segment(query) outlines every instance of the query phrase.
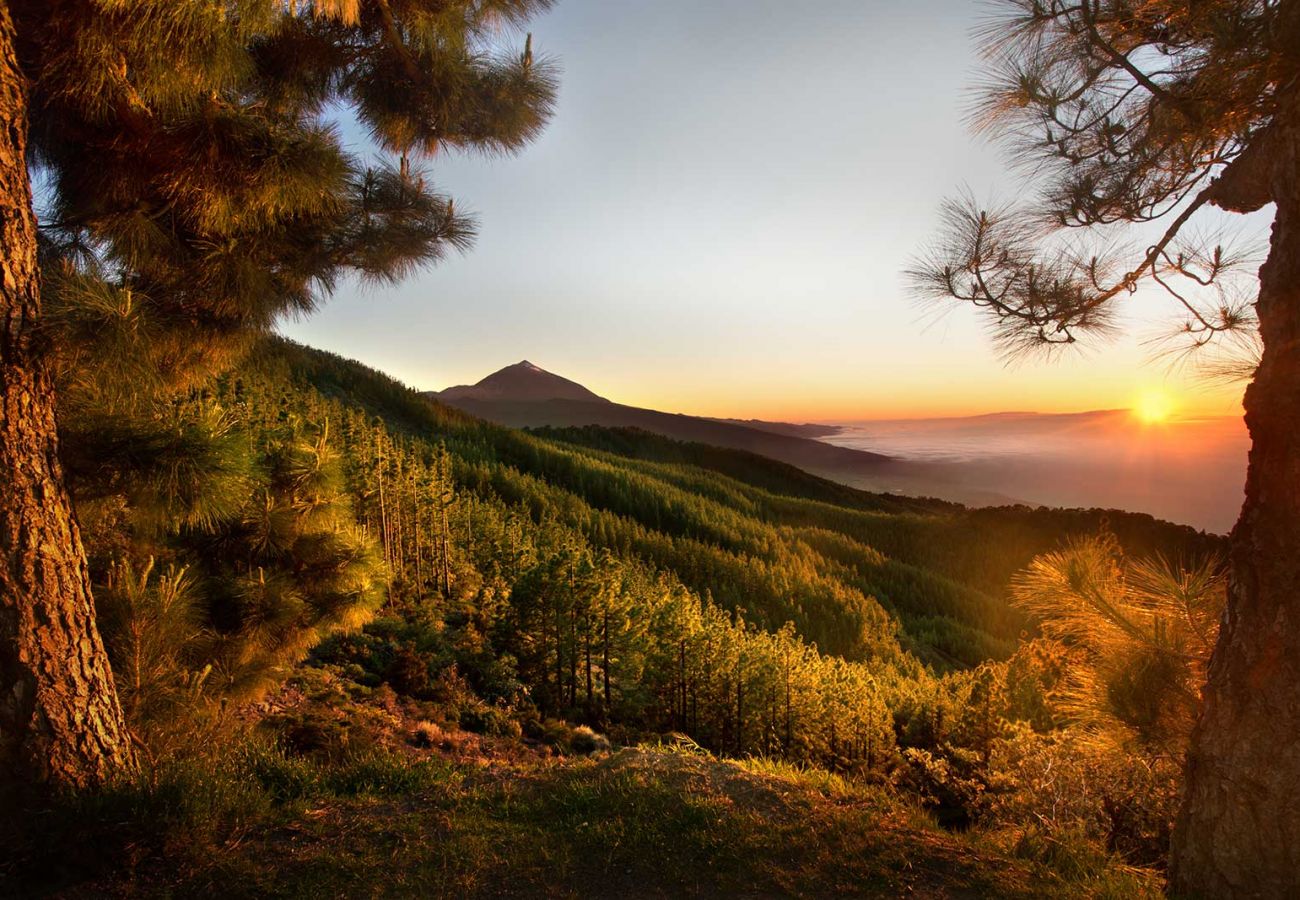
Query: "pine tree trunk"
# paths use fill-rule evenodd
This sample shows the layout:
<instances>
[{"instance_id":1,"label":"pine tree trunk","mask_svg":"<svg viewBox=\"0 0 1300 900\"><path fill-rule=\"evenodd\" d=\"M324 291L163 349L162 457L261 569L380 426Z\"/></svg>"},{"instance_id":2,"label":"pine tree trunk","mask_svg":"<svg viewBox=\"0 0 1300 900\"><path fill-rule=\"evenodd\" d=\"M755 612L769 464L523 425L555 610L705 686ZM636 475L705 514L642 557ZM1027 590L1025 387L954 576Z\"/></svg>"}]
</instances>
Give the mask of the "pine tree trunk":
<instances>
[{"instance_id":1,"label":"pine tree trunk","mask_svg":"<svg viewBox=\"0 0 1300 900\"><path fill-rule=\"evenodd\" d=\"M424 594L424 584L422 566L423 549L420 522L417 512L413 522L414 545L415 581L418 597L422 598ZM413 504L418 511L418 502Z\"/></svg>"},{"instance_id":2,"label":"pine tree trunk","mask_svg":"<svg viewBox=\"0 0 1300 900\"><path fill-rule=\"evenodd\" d=\"M55 787L93 787L134 761L105 650L96 627L85 555L58 459L52 378L39 333L41 309L36 253L36 233L26 161L27 107L14 46L15 32L7 3L0 4L0 249L0 487L0 777L15 776L19 784L48 784Z\"/></svg>"},{"instance_id":3,"label":"pine tree trunk","mask_svg":"<svg viewBox=\"0 0 1300 900\"><path fill-rule=\"evenodd\" d=\"M611 702L611 692L610 681L611 677L609 637L609 611L607 605L603 614L602 639L603 643L602 664L602 675L604 698L604 712L606 717L610 714Z\"/></svg>"},{"instance_id":4,"label":"pine tree trunk","mask_svg":"<svg viewBox=\"0 0 1300 900\"><path fill-rule=\"evenodd\" d=\"M686 677L685 640L679 642L679 701L680 705L679 730L685 731L687 729L686 716L687 712Z\"/></svg>"},{"instance_id":5,"label":"pine tree trunk","mask_svg":"<svg viewBox=\"0 0 1300 900\"><path fill-rule=\"evenodd\" d=\"M738 665L736 677L736 694L735 751L738 755L744 752L744 718L743 671Z\"/></svg>"},{"instance_id":6,"label":"pine tree trunk","mask_svg":"<svg viewBox=\"0 0 1300 900\"><path fill-rule=\"evenodd\" d=\"M442 589L444 596L449 596L450 592L449 542L449 527L445 503L442 508L442 529L440 545L441 561Z\"/></svg>"},{"instance_id":7,"label":"pine tree trunk","mask_svg":"<svg viewBox=\"0 0 1300 900\"><path fill-rule=\"evenodd\" d=\"M585 674L586 702L588 714L591 715L594 693L591 637L592 627L592 618L589 611L585 614L584 621L585 625L584 632Z\"/></svg>"},{"instance_id":8,"label":"pine tree trunk","mask_svg":"<svg viewBox=\"0 0 1300 900\"><path fill-rule=\"evenodd\" d=\"M1244 509L1231 537L1229 595L1219 639L1210 666L1204 707L1188 753L1188 783L1171 857L1171 887L1177 895L1196 897L1300 897L1300 111L1293 109L1272 147L1270 189L1277 208L1268 260L1260 270L1260 292L1257 307L1264 345L1263 358L1245 397L1246 420L1252 439Z\"/></svg>"},{"instance_id":9,"label":"pine tree trunk","mask_svg":"<svg viewBox=\"0 0 1300 900\"><path fill-rule=\"evenodd\" d=\"M538 626L539 644L538 655L541 687L539 696L543 714L550 711L549 669L548 654L549 647L547 621L546 601L544 597L539 600L538 611Z\"/></svg>"},{"instance_id":10,"label":"pine tree trunk","mask_svg":"<svg viewBox=\"0 0 1300 900\"><path fill-rule=\"evenodd\" d=\"M785 740L784 755L788 756L791 750L792 742L792 699L789 662L787 658L784 671L785 703Z\"/></svg>"},{"instance_id":11,"label":"pine tree trunk","mask_svg":"<svg viewBox=\"0 0 1300 900\"><path fill-rule=\"evenodd\" d=\"M556 653L556 709L562 708L565 700L563 644L562 611L557 598L555 602L554 618Z\"/></svg>"},{"instance_id":12,"label":"pine tree trunk","mask_svg":"<svg viewBox=\"0 0 1300 900\"><path fill-rule=\"evenodd\" d=\"M875 769L874 744L875 740L874 715L869 723L866 746L867 769L870 771Z\"/></svg>"},{"instance_id":13,"label":"pine tree trunk","mask_svg":"<svg viewBox=\"0 0 1300 900\"><path fill-rule=\"evenodd\" d=\"M570 648L569 661L569 691L568 700L569 708L573 709L577 708L577 694L579 655L579 648L576 606L570 608L569 623L569 644ZM573 602L572 597L572 586L571 589L571 602Z\"/></svg>"}]
</instances>

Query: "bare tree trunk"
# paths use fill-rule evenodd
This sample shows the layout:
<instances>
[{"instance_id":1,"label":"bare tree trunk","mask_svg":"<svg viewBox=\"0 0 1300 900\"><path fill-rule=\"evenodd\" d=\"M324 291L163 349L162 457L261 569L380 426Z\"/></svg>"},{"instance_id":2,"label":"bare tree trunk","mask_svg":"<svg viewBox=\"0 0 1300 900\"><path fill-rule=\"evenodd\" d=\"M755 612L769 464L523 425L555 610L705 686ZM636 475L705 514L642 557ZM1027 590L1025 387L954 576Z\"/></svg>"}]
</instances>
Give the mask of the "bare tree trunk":
<instances>
[{"instance_id":1,"label":"bare tree trunk","mask_svg":"<svg viewBox=\"0 0 1300 900\"><path fill-rule=\"evenodd\" d=\"M0 3L0 249L0 486L0 779L15 776L19 785L45 783L59 788L97 785L134 760L103 643L97 631L85 555L58 459L52 377L39 334L41 309L35 226L26 162L27 106L14 46L15 31L7 3Z\"/></svg>"},{"instance_id":2,"label":"bare tree trunk","mask_svg":"<svg viewBox=\"0 0 1300 900\"><path fill-rule=\"evenodd\" d=\"M1264 346L1263 358L1245 397L1246 420L1252 440L1244 506L1231 538L1231 581L1222 628L1210 666L1204 706L1188 753L1188 783L1171 856L1171 889L1178 895L1193 897L1300 897L1300 112L1293 101L1291 115L1279 115L1270 154L1270 192L1277 205L1269 258L1260 271L1260 292L1257 306Z\"/></svg>"}]
</instances>

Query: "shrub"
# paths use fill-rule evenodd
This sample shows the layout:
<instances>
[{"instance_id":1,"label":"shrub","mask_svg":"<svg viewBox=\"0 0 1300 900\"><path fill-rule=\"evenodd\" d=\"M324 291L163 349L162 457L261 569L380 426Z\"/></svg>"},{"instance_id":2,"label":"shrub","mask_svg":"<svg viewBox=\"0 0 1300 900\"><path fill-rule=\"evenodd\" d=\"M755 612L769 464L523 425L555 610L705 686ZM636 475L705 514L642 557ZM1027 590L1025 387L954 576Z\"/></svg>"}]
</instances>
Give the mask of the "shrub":
<instances>
[{"instance_id":1,"label":"shrub","mask_svg":"<svg viewBox=\"0 0 1300 900\"><path fill-rule=\"evenodd\" d=\"M425 720L417 723L412 731L410 740L413 745L423 748L431 748L438 745L443 735L442 729L433 722Z\"/></svg>"},{"instance_id":2,"label":"shrub","mask_svg":"<svg viewBox=\"0 0 1300 900\"><path fill-rule=\"evenodd\" d=\"M480 702L466 707L460 711L459 720L460 727L474 733L498 737L517 738L522 734L521 725L506 711Z\"/></svg>"},{"instance_id":3,"label":"shrub","mask_svg":"<svg viewBox=\"0 0 1300 900\"><path fill-rule=\"evenodd\" d=\"M992 767L1003 776L1004 789L987 795L986 819L990 824L1020 829L1031 822L1039 843L1075 843L1083 837L1091 840L1099 852L1115 854L1136 865L1159 867L1163 864L1180 795L1181 769L1175 759L1152 760L1098 745L1094 736L1071 730L1040 736L1025 728L998 745Z\"/></svg>"},{"instance_id":4,"label":"shrub","mask_svg":"<svg viewBox=\"0 0 1300 900\"><path fill-rule=\"evenodd\" d=\"M589 755L600 752L608 752L611 748L609 740L604 736L597 733L587 726L579 726L573 729L568 741L569 750L574 753L585 755Z\"/></svg>"},{"instance_id":5,"label":"shrub","mask_svg":"<svg viewBox=\"0 0 1300 900\"><path fill-rule=\"evenodd\" d=\"M384 681L400 694L420 698L428 696L431 683L428 658L419 652L413 644L407 643L399 648L384 672Z\"/></svg>"},{"instance_id":6,"label":"shrub","mask_svg":"<svg viewBox=\"0 0 1300 900\"><path fill-rule=\"evenodd\" d=\"M322 761L341 763L370 753L376 745L376 738L369 730L345 719L330 717L320 713L287 713L267 719L265 723L290 756L304 757Z\"/></svg>"},{"instance_id":7,"label":"shrub","mask_svg":"<svg viewBox=\"0 0 1300 900\"><path fill-rule=\"evenodd\" d=\"M933 809L940 824L949 828L965 828L977 819L985 807L988 788L987 774L976 752L965 748L945 744L935 752L914 748L907 748L903 754L905 765L901 771L900 786L914 794L926 805Z\"/></svg>"}]
</instances>

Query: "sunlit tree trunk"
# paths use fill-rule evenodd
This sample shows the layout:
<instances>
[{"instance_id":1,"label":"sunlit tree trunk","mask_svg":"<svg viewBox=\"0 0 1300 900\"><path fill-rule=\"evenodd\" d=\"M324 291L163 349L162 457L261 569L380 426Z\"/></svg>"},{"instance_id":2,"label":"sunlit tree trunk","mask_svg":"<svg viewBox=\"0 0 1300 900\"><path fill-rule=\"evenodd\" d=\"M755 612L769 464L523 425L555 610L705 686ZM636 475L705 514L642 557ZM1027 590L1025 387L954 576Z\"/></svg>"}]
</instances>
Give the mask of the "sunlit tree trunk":
<instances>
[{"instance_id":1,"label":"sunlit tree trunk","mask_svg":"<svg viewBox=\"0 0 1300 900\"><path fill-rule=\"evenodd\" d=\"M131 748L103 644L97 631L85 555L58 459L53 384L40 329L41 303L36 254L36 233L26 161L27 107L15 47L15 32L7 3L0 2L0 269L0 780L10 776L20 784L80 787L98 784L132 762Z\"/></svg>"},{"instance_id":2,"label":"sunlit tree trunk","mask_svg":"<svg viewBox=\"0 0 1300 900\"><path fill-rule=\"evenodd\" d=\"M577 693L579 658L580 649L579 648L576 601L571 573L569 594L570 600L569 623L568 627L569 635L569 683L568 702L569 708L573 709L577 707Z\"/></svg>"},{"instance_id":3,"label":"sunlit tree trunk","mask_svg":"<svg viewBox=\"0 0 1300 900\"><path fill-rule=\"evenodd\" d=\"M1190 744L1186 798L1175 836L1171 866L1171 888L1178 895L1214 897L1300 897L1300 110L1294 93L1289 110L1278 118L1269 148L1268 191L1277 206L1268 260L1261 269L1258 313L1264 345L1262 360L1245 397L1246 420L1252 440L1244 506L1231 538L1231 582L1221 633L1211 662L1203 712Z\"/></svg>"},{"instance_id":4,"label":"sunlit tree trunk","mask_svg":"<svg viewBox=\"0 0 1300 900\"><path fill-rule=\"evenodd\" d=\"M680 707L679 722L678 727L685 732L688 726L686 720L687 714L687 694L685 640L680 640L679 645L679 668L678 679L679 683L678 698Z\"/></svg>"}]
</instances>

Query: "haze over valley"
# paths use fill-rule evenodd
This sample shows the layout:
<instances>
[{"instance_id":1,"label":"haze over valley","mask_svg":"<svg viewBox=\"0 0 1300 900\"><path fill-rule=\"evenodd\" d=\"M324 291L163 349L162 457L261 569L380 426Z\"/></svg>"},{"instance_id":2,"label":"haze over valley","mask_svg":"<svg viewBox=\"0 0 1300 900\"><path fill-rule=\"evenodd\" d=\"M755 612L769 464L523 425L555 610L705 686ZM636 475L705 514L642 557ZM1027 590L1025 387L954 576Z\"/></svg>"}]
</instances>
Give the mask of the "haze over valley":
<instances>
[{"instance_id":1,"label":"haze over valley","mask_svg":"<svg viewBox=\"0 0 1300 900\"><path fill-rule=\"evenodd\" d=\"M1024 502L1064 507L1094 507L1126 509L1225 534L1235 521L1241 506L1249 439L1241 417L1221 416L1174 418L1158 423L1143 423L1128 409L1067 414L1008 413L973 417L853 422L824 441L923 462L944 471L966 491L1000 493Z\"/></svg>"}]
</instances>

